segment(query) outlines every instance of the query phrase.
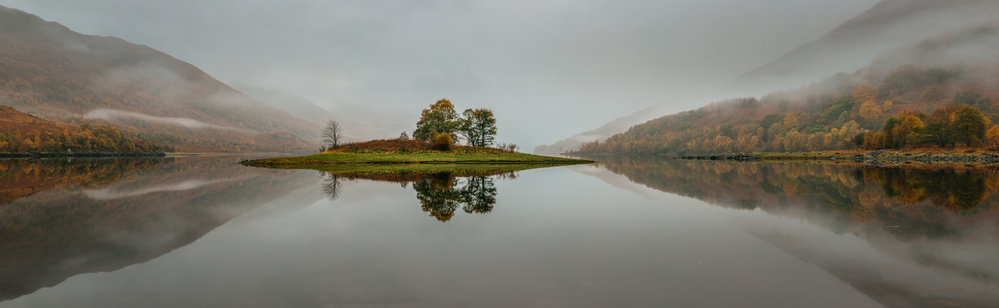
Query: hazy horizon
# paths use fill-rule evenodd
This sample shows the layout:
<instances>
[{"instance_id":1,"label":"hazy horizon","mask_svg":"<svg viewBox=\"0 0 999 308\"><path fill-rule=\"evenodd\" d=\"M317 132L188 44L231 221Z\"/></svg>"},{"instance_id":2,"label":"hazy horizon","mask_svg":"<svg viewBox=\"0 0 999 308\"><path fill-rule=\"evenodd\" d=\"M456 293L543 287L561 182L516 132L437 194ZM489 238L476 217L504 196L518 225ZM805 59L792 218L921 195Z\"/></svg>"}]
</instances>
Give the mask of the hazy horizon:
<instances>
[{"instance_id":1,"label":"hazy horizon","mask_svg":"<svg viewBox=\"0 0 999 308\"><path fill-rule=\"evenodd\" d=\"M419 3L378 1L351 2L287 1L281 3L234 1L138 1L0 0L0 5L18 9L64 25L82 34L112 36L154 48L197 66L223 82L284 91L305 98L341 117L357 122L386 123L372 133L392 137L405 130L411 132L421 110L441 97L451 99L459 109L488 107L496 112L500 131L497 141L518 143L525 150L598 127L614 119L671 99L720 89L740 75L769 62L804 43L814 40L877 3L873 0L829 1L773 1L760 4L729 0L690 2L680 0L615 2L587 1L555 2L424 1ZM667 106L666 113L698 108L709 101L695 101Z\"/></svg>"}]
</instances>

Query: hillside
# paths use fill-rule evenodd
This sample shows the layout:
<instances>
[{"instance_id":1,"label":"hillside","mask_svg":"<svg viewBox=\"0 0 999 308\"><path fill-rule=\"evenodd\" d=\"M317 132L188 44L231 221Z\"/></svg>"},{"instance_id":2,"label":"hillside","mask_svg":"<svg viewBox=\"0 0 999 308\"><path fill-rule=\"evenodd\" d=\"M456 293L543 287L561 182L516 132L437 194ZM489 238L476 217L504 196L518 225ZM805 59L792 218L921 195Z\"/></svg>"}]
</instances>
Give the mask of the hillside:
<instances>
[{"instance_id":1,"label":"hillside","mask_svg":"<svg viewBox=\"0 0 999 308\"><path fill-rule=\"evenodd\" d=\"M850 72L866 66L873 59L886 51L917 43L925 39L947 33L999 22L999 2L991 0L882 0L869 10L846 22L822 37L803 45L771 62L741 76L731 84L734 88L747 90L778 89L800 86L802 80L811 81L840 72Z\"/></svg>"},{"instance_id":2,"label":"hillside","mask_svg":"<svg viewBox=\"0 0 999 308\"><path fill-rule=\"evenodd\" d=\"M164 153L153 143L137 140L124 136L118 129L103 125L90 125L76 126L59 124L20 112L11 107L0 105L0 155L46 154L51 155L105 155L144 154L151 155Z\"/></svg>"},{"instance_id":3,"label":"hillside","mask_svg":"<svg viewBox=\"0 0 999 308\"><path fill-rule=\"evenodd\" d=\"M104 122L121 129L126 135L144 140L156 140L158 144L180 151L289 151L311 149L311 141L317 138L319 130L317 126L266 105L235 90L192 65L148 47L133 44L117 38L83 35L54 22L47 22L36 16L0 6L0 103L60 123Z\"/></svg>"},{"instance_id":4,"label":"hillside","mask_svg":"<svg viewBox=\"0 0 999 308\"><path fill-rule=\"evenodd\" d=\"M739 77L724 89L718 89L715 94L736 93L743 95L756 95L782 89L797 88L841 72L852 72L867 66L890 51L915 45L924 40L999 22L999 2L990 0L883 0L869 10L845 22L825 35L801 46L770 62ZM551 145L538 146L534 152L554 154L570 151L588 142L605 139L615 134L624 132L630 126L642 123L665 113L656 111L665 109L675 101L666 102L615 120L596 129L561 140Z\"/></svg>"},{"instance_id":5,"label":"hillside","mask_svg":"<svg viewBox=\"0 0 999 308\"><path fill-rule=\"evenodd\" d=\"M860 145L866 148L900 147L920 143L946 145L991 142L992 146L999 141L999 134L986 138L985 134L993 123L999 123L999 88L993 81L999 77L999 60L992 55L999 42L999 28L989 26L952 33L924 41L912 47L894 50L881 56L868 67L853 74L838 74L805 88L791 91L775 92L759 98L740 98L719 102L694 110L662 117L633 127L604 141L593 142L580 147L580 153L617 153L648 154L692 152L703 153L769 151L774 152L847 149ZM967 105L984 113L987 119L972 140L962 141L945 134L937 124L954 124L957 105Z\"/></svg>"}]
</instances>

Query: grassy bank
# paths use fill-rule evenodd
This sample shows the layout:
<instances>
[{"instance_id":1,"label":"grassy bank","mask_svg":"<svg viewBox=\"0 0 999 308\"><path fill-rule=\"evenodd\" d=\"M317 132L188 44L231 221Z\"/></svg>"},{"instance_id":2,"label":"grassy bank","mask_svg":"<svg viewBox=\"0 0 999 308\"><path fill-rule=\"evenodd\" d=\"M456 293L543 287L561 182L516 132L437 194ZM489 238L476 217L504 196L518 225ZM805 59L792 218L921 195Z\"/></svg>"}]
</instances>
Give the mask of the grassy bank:
<instances>
[{"instance_id":1,"label":"grassy bank","mask_svg":"<svg viewBox=\"0 0 999 308\"><path fill-rule=\"evenodd\" d=\"M434 150L424 143L410 140L380 140L349 145L322 153L304 156L275 158L243 161L244 166L290 169L314 169L326 171L338 170L345 171L355 170L380 171L395 171L426 172L446 170L494 170L503 165L509 165L507 169L516 169L521 170L540 167L591 163L593 161L534 155L481 147L455 147L447 151Z\"/></svg>"}]
</instances>

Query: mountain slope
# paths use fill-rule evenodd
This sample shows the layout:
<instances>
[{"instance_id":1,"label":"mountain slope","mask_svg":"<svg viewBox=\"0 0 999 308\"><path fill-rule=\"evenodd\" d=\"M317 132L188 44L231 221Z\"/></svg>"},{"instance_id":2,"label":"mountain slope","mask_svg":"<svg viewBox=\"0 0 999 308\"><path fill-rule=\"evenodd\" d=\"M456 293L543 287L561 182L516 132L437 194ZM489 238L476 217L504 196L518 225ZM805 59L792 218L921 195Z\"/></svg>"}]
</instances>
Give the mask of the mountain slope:
<instances>
[{"instance_id":1,"label":"mountain slope","mask_svg":"<svg viewBox=\"0 0 999 308\"><path fill-rule=\"evenodd\" d=\"M958 31L999 21L999 1L989 0L883 0L869 10L848 21L817 40L807 43L775 60L740 77L731 85L737 89L752 90L772 90L800 86L802 80L811 81L840 72L852 72L867 65L880 54L892 49L915 44L927 38L938 36L947 32Z\"/></svg>"},{"instance_id":2,"label":"mountain slope","mask_svg":"<svg viewBox=\"0 0 999 308\"><path fill-rule=\"evenodd\" d=\"M799 87L840 72L853 72L866 66L887 52L917 44L925 39L999 22L999 1L989 0L883 0L869 10L847 21L827 34L788 53L773 61L739 77L726 89L719 89L718 93L748 93L761 94L782 89ZM552 145L540 146L534 150L539 153L559 153L576 148L586 142L605 139L615 134L623 132L629 127L651 119L663 113L656 113L654 106L625 117L620 118L597 129L559 141Z\"/></svg>"},{"instance_id":3,"label":"mountain slope","mask_svg":"<svg viewBox=\"0 0 999 308\"><path fill-rule=\"evenodd\" d=\"M120 128L131 136L147 139L156 139L160 144L184 150L214 151L287 150L311 148L308 141L293 137L279 143L260 145L256 141L268 139L260 135L288 132L309 140L317 138L318 127L258 101L235 90L192 65L145 46L136 45L117 38L82 35L63 26L15 9L0 7L0 102L20 110L60 122L106 121Z\"/></svg>"},{"instance_id":4,"label":"mountain slope","mask_svg":"<svg viewBox=\"0 0 999 308\"><path fill-rule=\"evenodd\" d=\"M875 60L870 66L853 74L837 74L811 86L792 91L775 92L759 98L739 98L719 102L694 110L661 117L633 127L604 141L597 141L581 146L579 153L618 153L641 154L678 153L778 152L847 149L859 146L872 149L883 148L900 148L907 145L926 144L952 145L956 143L975 145L985 142L999 142L999 127L996 135L986 134L992 123L999 123L999 69L999 59L993 55L999 46L999 25L952 33L924 41L912 47L894 50ZM967 139L958 135L955 104L971 106L984 113L984 117L968 114L972 118L981 118L981 131L966 125Z\"/></svg>"}]
</instances>

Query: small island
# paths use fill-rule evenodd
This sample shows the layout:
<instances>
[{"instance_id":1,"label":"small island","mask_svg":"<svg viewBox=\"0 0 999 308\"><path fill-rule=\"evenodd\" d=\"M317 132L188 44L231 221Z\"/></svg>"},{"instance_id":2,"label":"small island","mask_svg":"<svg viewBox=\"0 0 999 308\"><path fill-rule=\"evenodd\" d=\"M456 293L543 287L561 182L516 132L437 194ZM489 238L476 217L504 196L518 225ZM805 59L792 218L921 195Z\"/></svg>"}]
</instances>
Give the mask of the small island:
<instances>
[{"instance_id":1,"label":"small island","mask_svg":"<svg viewBox=\"0 0 999 308\"><path fill-rule=\"evenodd\" d=\"M392 139L394 140L378 140L345 145L313 155L252 160L241 162L247 166L286 169L313 169L330 172L343 173L391 173L398 172L420 174L451 172L458 176L473 176L553 166L592 163L592 161L584 160L526 154L502 149L468 146L453 146L447 150L441 150L434 148L433 144L415 140Z\"/></svg>"},{"instance_id":2,"label":"small island","mask_svg":"<svg viewBox=\"0 0 999 308\"><path fill-rule=\"evenodd\" d=\"M331 120L322 131L324 142L320 153L306 156L273 158L243 161L243 165L249 166L282 169L313 169L350 177L368 177L382 175L411 175L447 173L457 176L480 176L545 167L591 163L593 161L536 155L516 152L516 145L501 145L493 147L496 128L493 113L487 109L466 110L460 118L449 100L441 99L423 111L412 139L404 132L397 138L354 143L340 144L343 130L337 122ZM453 140L466 140L467 146L455 145Z\"/></svg>"}]
</instances>

